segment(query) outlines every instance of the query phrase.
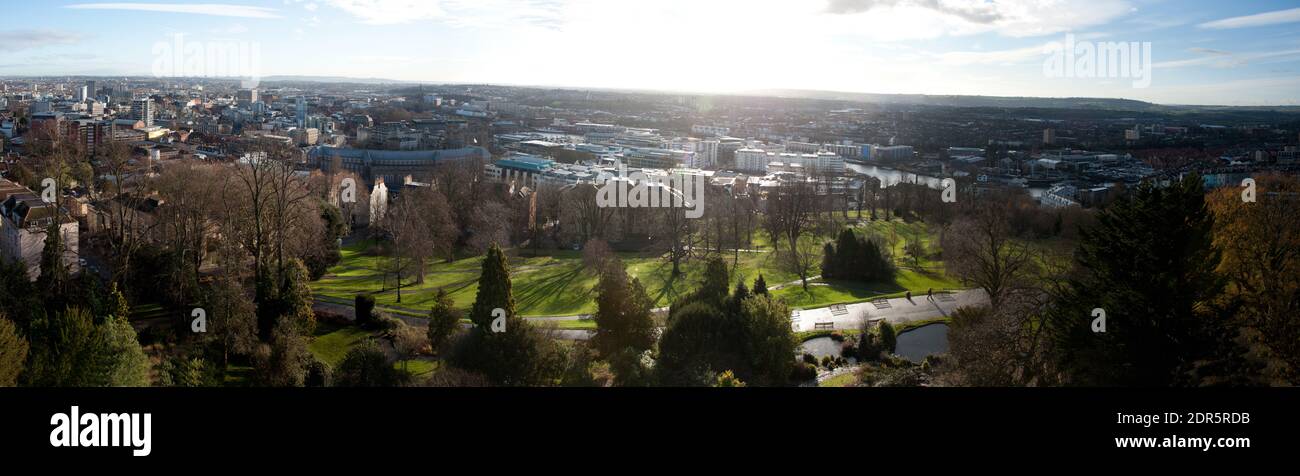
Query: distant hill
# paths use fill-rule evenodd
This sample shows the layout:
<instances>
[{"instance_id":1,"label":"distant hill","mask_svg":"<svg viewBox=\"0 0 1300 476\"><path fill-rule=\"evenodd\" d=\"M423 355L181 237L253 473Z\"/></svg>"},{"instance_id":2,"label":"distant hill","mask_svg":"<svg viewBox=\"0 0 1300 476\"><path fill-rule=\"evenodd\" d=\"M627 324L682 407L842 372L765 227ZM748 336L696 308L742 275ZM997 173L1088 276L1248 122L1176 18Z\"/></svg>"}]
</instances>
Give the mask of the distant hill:
<instances>
[{"instance_id":1,"label":"distant hill","mask_svg":"<svg viewBox=\"0 0 1300 476\"><path fill-rule=\"evenodd\" d=\"M771 89L746 92L753 95L888 104L907 104L958 107L1048 108L1053 109L1086 109L1164 113L1187 112L1268 111L1300 113L1300 106L1233 106L1211 105L1165 105L1130 99L1074 97L1057 98L955 95L887 94L786 89Z\"/></svg>"},{"instance_id":2,"label":"distant hill","mask_svg":"<svg viewBox=\"0 0 1300 476\"><path fill-rule=\"evenodd\" d=\"M1052 98L954 95L892 94L862 93L784 89L754 91L749 94L783 97L848 101L887 104L911 104L936 106L969 107L1049 108L1062 109L1094 109L1144 111L1160 109L1166 107L1156 104L1142 101L1127 99L1095 98Z\"/></svg>"},{"instance_id":3,"label":"distant hill","mask_svg":"<svg viewBox=\"0 0 1300 476\"><path fill-rule=\"evenodd\" d=\"M259 78L263 82L305 82L328 83L347 83L370 84L415 84L415 82L382 78L358 78L331 76L282 75Z\"/></svg>"}]
</instances>

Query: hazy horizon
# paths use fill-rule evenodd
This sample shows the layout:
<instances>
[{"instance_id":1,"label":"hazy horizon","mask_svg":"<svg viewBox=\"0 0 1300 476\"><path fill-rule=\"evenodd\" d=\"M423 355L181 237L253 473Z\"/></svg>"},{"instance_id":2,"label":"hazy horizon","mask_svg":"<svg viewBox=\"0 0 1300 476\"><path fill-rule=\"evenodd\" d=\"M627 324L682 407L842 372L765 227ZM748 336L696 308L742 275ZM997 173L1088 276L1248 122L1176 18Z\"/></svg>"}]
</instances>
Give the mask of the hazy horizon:
<instances>
[{"instance_id":1,"label":"hazy horizon","mask_svg":"<svg viewBox=\"0 0 1300 476\"><path fill-rule=\"evenodd\" d=\"M419 2L396 0L296 0L217 3L171 2L92 3L66 0L12 5L0 26L7 61L0 62L0 76L157 76L160 52L227 45L252 46L258 52L244 57L258 76L309 76L456 84L476 84L726 94L793 90L849 93L1129 99L1167 105L1300 106L1300 8L1292 1L1239 2L1139 0L1045 0L1005 1L919 0L730 1L450 0ZM1066 55L1067 70L1050 74L1051 44L1076 46L1065 54L1091 51L1097 49L1097 77L1071 70L1075 57ZM1101 51L1111 44L1132 52L1133 73L1108 69ZM188 58L164 66L184 72Z\"/></svg>"}]
</instances>

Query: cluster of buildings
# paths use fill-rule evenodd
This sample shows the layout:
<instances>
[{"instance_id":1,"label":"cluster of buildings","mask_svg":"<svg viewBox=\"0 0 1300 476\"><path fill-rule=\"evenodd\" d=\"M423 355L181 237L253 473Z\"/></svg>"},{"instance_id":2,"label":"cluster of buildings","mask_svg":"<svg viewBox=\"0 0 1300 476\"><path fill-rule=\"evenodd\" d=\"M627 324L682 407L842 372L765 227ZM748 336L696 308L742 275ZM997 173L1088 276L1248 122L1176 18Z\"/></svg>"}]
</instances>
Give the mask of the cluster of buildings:
<instances>
[{"instance_id":1,"label":"cluster of buildings","mask_svg":"<svg viewBox=\"0 0 1300 476\"><path fill-rule=\"evenodd\" d=\"M41 273L41 259L47 237L56 222L64 246L63 265L72 272L79 271L79 226L77 221L61 210L59 203L48 203L30 189L6 179L0 178L0 257L9 262L21 261L26 266L29 279L35 280Z\"/></svg>"}]
</instances>

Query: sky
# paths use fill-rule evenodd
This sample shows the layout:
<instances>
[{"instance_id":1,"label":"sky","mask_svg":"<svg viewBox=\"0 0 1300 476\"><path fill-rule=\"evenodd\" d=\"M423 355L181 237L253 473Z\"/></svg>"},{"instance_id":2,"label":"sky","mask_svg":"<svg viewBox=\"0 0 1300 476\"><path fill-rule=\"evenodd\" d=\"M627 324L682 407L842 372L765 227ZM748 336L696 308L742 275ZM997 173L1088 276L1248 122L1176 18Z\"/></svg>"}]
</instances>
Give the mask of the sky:
<instances>
[{"instance_id":1,"label":"sky","mask_svg":"<svg viewBox=\"0 0 1300 476\"><path fill-rule=\"evenodd\" d=\"M82 0L0 0L0 76L61 75L334 76L448 83L478 83L732 93L771 89L792 89L884 93L1127 98L1166 104L1300 105L1300 1L1142 0L247 0L176 2L94 2ZM1127 72L1110 56L1089 53L1118 47L1130 52ZM205 51L234 51L224 68ZM1101 74L1088 75L1087 57Z\"/></svg>"}]
</instances>

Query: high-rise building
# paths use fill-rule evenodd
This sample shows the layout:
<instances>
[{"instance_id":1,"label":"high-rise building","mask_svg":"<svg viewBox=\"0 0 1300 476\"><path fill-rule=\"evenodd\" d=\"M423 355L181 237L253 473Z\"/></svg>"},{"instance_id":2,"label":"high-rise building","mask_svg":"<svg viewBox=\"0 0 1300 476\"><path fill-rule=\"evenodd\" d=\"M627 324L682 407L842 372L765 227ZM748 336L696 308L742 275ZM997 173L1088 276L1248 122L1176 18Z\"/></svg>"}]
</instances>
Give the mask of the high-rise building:
<instances>
[{"instance_id":1,"label":"high-rise building","mask_svg":"<svg viewBox=\"0 0 1300 476\"><path fill-rule=\"evenodd\" d=\"M296 119L298 127L304 127L306 122L307 110L307 102L305 96L300 96L297 98L296 111Z\"/></svg>"},{"instance_id":2,"label":"high-rise building","mask_svg":"<svg viewBox=\"0 0 1300 476\"><path fill-rule=\"evenodd\" d=\"M697 167L706 168L712 168L717 166L720 141L710 139L701 141L697 149Z\"/></svg>"},{"instance_id":3,"label":"high-rise building","mask_svg":"<svg viewBox=\"0 0 1300 476\"><path fill-rule=\"evenodd\" d=\"M1140 126L1136 126L1132 129L1125 129L1125 139L1128 141L1135 141L1140 140Z\"/></svg>"},{"instance_id":4,"label":"high-rise building","mask_svg":"<svg viewBox=\"0 0 1300 476\"><path fill-rule=\"evenodd\" d=\"M97 98L98 94L96 82L93 80L88 80L85 87L87 92L87 98L93 99Z\"/></svg>"},{"instance_id":5,"label":"high-rise building","mask_svg":"<svg viewBox=\"0 0 1300 476\"><path fill-rule=\"evenodd\" d=\"M142 121L146 127L152 127L153 123L154 111L152 101L149 97L133 99L131 113L131 119Z\"/></svg>"},{"instance_id":6,"label":"high-rise building","mask_svg":"<svg viewBox=\"0 0 1300 476\"><path fill-rule=\"evenodd\" d=\"M1052 145L1055 141L1055 130L1048 128L1049 129L1044 129L1043 134L1043 143L1047 145Z\"/></svg>"},{"instance_id":7,"label":"high-rise building","mask_svg":"<svg viewBox=\"0 0 1300 476\"><path fill-rule=\"evenodd\" d=\"M258 102L258 90L254 87L249 89L240 89L237 93L236 99L239 106L244 107L250 107L252 103Z\"/></svg>"}]
</instances>

